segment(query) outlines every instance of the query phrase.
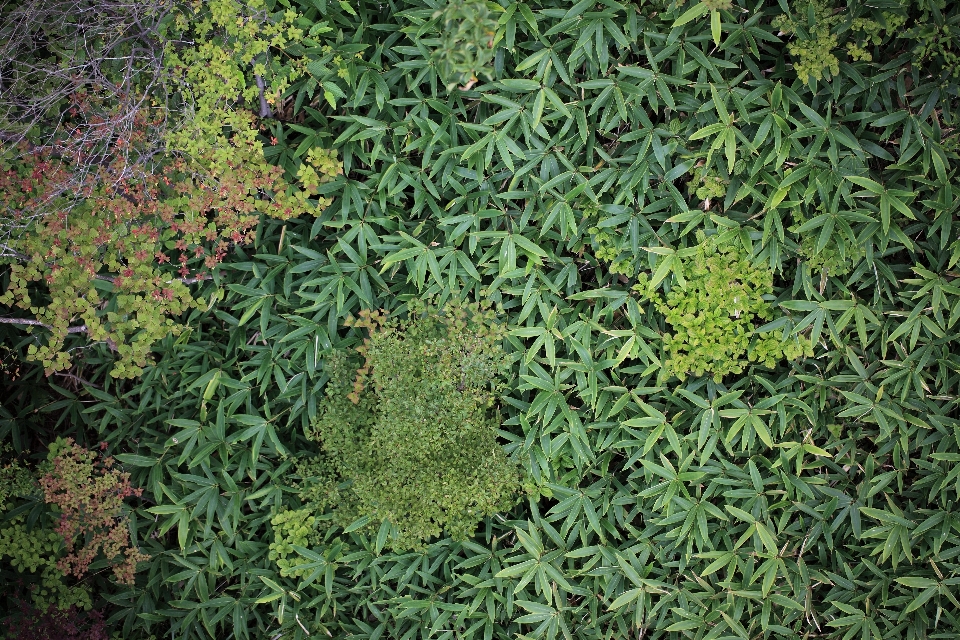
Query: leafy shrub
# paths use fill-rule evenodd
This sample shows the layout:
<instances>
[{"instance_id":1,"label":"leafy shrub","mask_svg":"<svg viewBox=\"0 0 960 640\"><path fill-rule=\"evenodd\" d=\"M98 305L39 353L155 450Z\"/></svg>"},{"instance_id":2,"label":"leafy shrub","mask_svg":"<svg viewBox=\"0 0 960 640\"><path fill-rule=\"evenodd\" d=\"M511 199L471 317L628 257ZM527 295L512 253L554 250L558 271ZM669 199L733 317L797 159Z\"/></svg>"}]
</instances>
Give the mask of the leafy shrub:
<instances>
[{"instance_id":1,"label":"leafy shrub","mask_svg":"<svg viewBox=\"0 0 960 640\"><path fill-rule=\"evenodd\" d=\"M69 613L74 608L89 610L92 605L90 589L84 583L68 584L59 561L64 554L64 539L50 524L45 513L24 512L23 505L38 493L40 487L35 472L15 458L9 459L12 448L4 442L0 447L0 453L4 454L0 475L0 556L14 571L5 575L14 591L6 594L7 601L13 600L14 608L21 617L29 611L31 616L45 612L51 615L57 612ZM29 602L23 600L29 593Z\"/></svg>"},{"instance_id":2,"label":"leafy shrub","mask_svg":"<svg viewBox=\"0 0 960 640\"><path fill-rule=\"evenodd\" d=\"M309 507L297 510L287 510L278 514L271 519L271 523L274 533L274 542L270 544L270 551L269 558L276 563L280 570L280 575L284 577L301 577L307 573L306 569L296 568L299 559L293 546L308 547L313 546L319 543L319 538L316 533L315 528L317 520Z\"/></svg>"},{"instance_id":3,"label":"leafy shrub","mask_svg":"<svg viewBox=\"0 0 960 640\"><path fill-rule=\"evenodd\" d=\"M145 50L164 63L122 84L102 86L75 78L49 89L56 95L39 97L64 104L63 114L46 125L32 123L31 141L20 135L18 147L7 144L0 158L0 206L13 215L0 217L0 228L6 237L0 247L0 257L13 261L0 303L24 311L29 317L3 319L46 334L46 340L32 340L26 357L41 363L48 374L71 367L71 336L107 344L118 357L112 374L128 378L141 374L156 340L182 329L173 318L209 302L192 294L189 286L207 280L232 246L250 241L261 214L283 219L324 208L330 201L317 196L317 188L340 171L335 155L313 148L296 174L297 187L283 178L283 171L265 161L258 124L244 105L260 100L269 112L263 78L268 66L259 61L270 47L293 43L303 35L292 24L295 13L275 18L256 0L245 5L231 0L179 5L142 11L117 6L113 30L128 32L134 48L108 40L86 53L120 74L115 57L138 63ZM69 7L27 2L10 16L28 25ZM81 11L76 29L94 31L110 8ZM293 71L289 67L276 69L276 90L282 90ZM28 77L49 60L35 59L20 74ZM37 109L7 105L9 113L36 116Z\"/></svg>"},{"instance_id":4,"label":"leafy shrub","mask_svg":"<svg viewBox=\"0 0 960 640\"><path fill-rule=\"evenodd\" d=\"M663 297L649 286L646 292L674 330L662 335L667 356L663 366L682 380L690 373L698 377L709 373L717 383L727 374L742 374L748 364L755 362L772 369L781 359L793 360L803 355L813 356L812 347L795 337L772 331L757 332L759 326L774 320L774 307L768 299L773 292L773 272L764 266L754 264L736 235L726 234L713 235L699 244L689 257L679 258L677 283ZM642 274L637 289L645 291L646 274Z\"/></svg>"},{"instance_id":5,"label":"leafy shrub","mask_svg":"<svg viewBox=\"0 0 960 640\"><path fill-rule=\"evenodd\" d=\"M50 528L35 525L31 527L26 524L26 516L21 514L6 522L0 528L0 557L6 556L11 567L19 574L37 574L37 580L33 580L28 584L21 580L23 587L18 597L29 591L33 606L42 611L52 607L60 611L66 611L73 607L88 610L92 605L90 590L83 583L71 585L65 583L63 570L59 562L63 549L63 538L58 532Z\"/></svg>"},{"instance_id":6,"label":"leafy shrub","mask_svg":"<svg viewBox=\"0 0 960 640\"><path fill-rule=\"evenodd\" d=\"M57 562L57 568L64 574L82 577L91 563L101 554L112 567L116 578L120 583L133 584L137 563L145 561L150 557L130 544L130 535L123 512L124 499L131 496L140 496L143 490L130 487L129 475L113 468L113 458L99 459L96 453L81 447L68 438L51 443L48 459L50 467L39 479L46 503L54 505L59 512L60 520L57 531L65 543L67 554Z\"/></svg>"},{"instance_id":7,"label":"leafy shrub","mask_svg":"<svg viewBox=\"0 0 960 640\"><path fill-rule=\"evenodd\" d=\"M493 321L493 312L475 305L448 304L439 310L428 308L405 324L377 313L364 313L352 325L370 331L360 350L364 360L353 381L346 377L350 367L333 359L327 396L309 435L323 445L324 459L335 468L341 480L352 483L333 505L353 518L357 514L388 522L394 527L393 546L398 549L415 547L444 532L457 540L471 535L479 520L512 506L518 487L518 473L496 441L498 423L492 410L504 371L503 328Z\"/></svg>"},{"instance_id":8,"label":"leafy shrub","mask_svg":"<svg viewBox=\"0 0 960 640\"><path fill-rule=\"evenodd\" d=\"M835 76L840 72L839 59L833 53L838 44L838 36L831 32L835 25L842 21L843 17L828 0L807 0L793 4L794 14L783 15L774 20L773 26L786 34L800 33L806 35L789 44L787 49L796 60L794 65L798 78L805 83L811 78L821 80L826 72Z\"/></svg>"}]
</instances>

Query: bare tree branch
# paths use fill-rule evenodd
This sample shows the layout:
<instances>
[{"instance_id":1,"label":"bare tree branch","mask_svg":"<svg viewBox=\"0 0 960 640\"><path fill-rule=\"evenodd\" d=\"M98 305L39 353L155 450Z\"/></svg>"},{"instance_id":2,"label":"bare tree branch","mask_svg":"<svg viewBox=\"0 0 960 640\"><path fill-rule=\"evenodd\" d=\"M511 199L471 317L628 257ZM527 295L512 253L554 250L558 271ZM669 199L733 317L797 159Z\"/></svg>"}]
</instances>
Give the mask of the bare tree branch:
<instances>
[{"instance_id":1,"label":"bare tree branch","mask_svg":"<svg viewBox=\"0 0 960 640\"><path fill-rule=\"evenodd\" d=\"M53 330L53 326L35 319L21 318L14 318L0 317L0 324L12 324L19 325L38 326ZM86 325L68 327L67 334L87 333L87 329Z\"/></svg>"},{"instance_id":2,"label":"bare tree branch","mask_svg":"<svg viewBox=\"0 0 960 640\"><path fill-rule=\"evenodd\" d=\"M55 375L69 379L79 383L83 385L92 387L98 389L102 389L102 386L96 384L86 380L80 377L70 373L61 372L57 372Z\"/></svg>"},{"instance_id":3,"label":"bare tree branch","mask_svg":"<svg viewBox=\"0 0 960 640\"><path fill-rule=\"evenodd\" d=\"M25 261L30 259L30 256L16 250L4 244L0 244L0 258L12 257L21 260Z\"/></svg>"},{"instance_id":4,"label":"bare tree branch","mask_svg":"<svg viewBox=\"0 0 960 640\"><path fill-rule=\"evenodd\" d=\"M267 102L265 95L265 82L260 74L255 74L255 79L259 92L259 101L260 107L259 116L262 118L272 118L273 116L272 110Z\"/></svg>"},{"instance_id":5,"label":"bare tree branch","mask_svg":"<svg viewBox=\"0 0 960 640\"><path fill-rule=\"evenodd\" d=\"M165 281L166 285L175 282L179 282L187 285L214 279L208 274L204 274L196 277L174 278ZM95 279L112 283L114 282L115 278L110 276L97 274L99 275L94 276Z\"/></svg>"}]
</instances>

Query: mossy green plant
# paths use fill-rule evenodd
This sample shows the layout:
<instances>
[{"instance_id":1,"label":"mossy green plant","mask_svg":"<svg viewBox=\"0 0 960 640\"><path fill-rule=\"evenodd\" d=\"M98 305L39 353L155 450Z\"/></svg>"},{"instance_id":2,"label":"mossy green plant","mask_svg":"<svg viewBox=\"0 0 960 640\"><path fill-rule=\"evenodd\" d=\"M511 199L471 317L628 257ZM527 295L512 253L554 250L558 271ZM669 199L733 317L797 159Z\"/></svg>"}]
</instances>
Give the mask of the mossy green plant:
<instances>
[{"instance_id":1,"label":"mossy green plant","mask_svg":"<svg viewBox=\"0 0 960 640\"><path fill-rule=\"evenodd\" d=\"M497 442L498 419L494 402L502 388L507 359L502 347L505 328L495 321L495 313L477 304L450 303L441 308L426 306L413 311L409 320L402 322L378 312L365 312L350 324L369 333L359 351L364 361L358 366L342 354L332 358L326 397L307 436L323 445L323 458L316 461L336 471L325 484L329 491L313 491L312 497L326 496L331 503L315 505L336 507L336 520L344 526L361 516L370 516L373 528L389 521L395 534L389 542L394 549L415 548L443 532L458 540L470 536L481 519L513 506L520 487L520 472Z\"/></svg>"}]
</instances>

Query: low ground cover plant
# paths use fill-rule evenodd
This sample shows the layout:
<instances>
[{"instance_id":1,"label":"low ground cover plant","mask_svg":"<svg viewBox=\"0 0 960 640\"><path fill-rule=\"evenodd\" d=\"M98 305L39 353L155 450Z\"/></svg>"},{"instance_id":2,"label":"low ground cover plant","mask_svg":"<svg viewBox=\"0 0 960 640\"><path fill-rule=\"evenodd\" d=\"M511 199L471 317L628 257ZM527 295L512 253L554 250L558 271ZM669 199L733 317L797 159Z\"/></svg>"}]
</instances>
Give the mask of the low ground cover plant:
<instances>
[{"instance_id":1,"label":"low ground cover plant","mask_svg":"<svg viewBox=\"0 0 960 640\"><path fill-rule=\"evenodd\" d=\"M0 569L4 583L25 585L3 604L5 620L45 614L28 596L46 580L73 599L45 625L89 611L119 637L489 639L952 638L960 627L960 525L956 516L960 477L960 227L957 222L959 8L942 0L689 1L265 0L261 3L176 4L159 34L187 66L200 55L229 62L216 95L194 63L170 113L217 108L230 116L195 136L215 159L233 155L238 134L271 183L242 184L256 211L210 264L187 253L187 276L171 271L194 304L158 306L142 326L120 291L96 284L130 266L123 224L110 242L82 241L105 258L82 278L98 292L98 304L63 298L46 258L6 251L4 271L1 434L10 447L0 474L4 533L49 546L57 511L36 484L46 459L102 448L114 461L120 513L135 570L116 577L101 552L85 578L29 572L32 556ZM94 193L58 217L16 217L29 198L30 173L9 177L0 222L34 232L58 224L86 239L98 214ZM44 43L39 31L29 40L37 55L69 60L72 49ZM217 217L221 199L193 209L186 198L176 215ZM178 18L208 11L212 38ZM68 332L94 320L117 334ZM237 42L259 42L252 57ZM156 330L168 317L178 331ZM85 255L78 244L62 260Z\"/></svg>"}]
</instances>

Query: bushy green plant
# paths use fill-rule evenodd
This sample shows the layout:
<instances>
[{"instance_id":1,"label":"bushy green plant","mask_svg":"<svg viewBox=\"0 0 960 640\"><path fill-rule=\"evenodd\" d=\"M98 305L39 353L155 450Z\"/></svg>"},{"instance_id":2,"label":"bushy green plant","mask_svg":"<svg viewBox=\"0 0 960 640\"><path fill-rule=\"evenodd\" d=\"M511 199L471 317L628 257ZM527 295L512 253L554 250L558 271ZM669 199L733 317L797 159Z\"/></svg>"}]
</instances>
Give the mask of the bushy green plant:
<instances>
[{"instance_id":1,"label":"bushy green plant","mask_svg":"<svg viewBox=\"0 0 960 640\"><path fill-rule=\"evenodd\" d=\"M667 358L663 365L683 381L689 373L698 377L709 373L717 383L730 374L742 374L750 362L771 368L782 360L793 360L803 355L813 355L811 344L777 331L757 332L758 327L774 320L775 308L769 300L773 291L773 272L764 265L757 265L745 250L737 235L719 234L703 240L689 256L679 259L678 270L681 274L664 296L647 284L647 274L642 274L636 289L648 294L673 330L662 335Z\"/></svg>"},{"instance_id":2,"label":"bushy green plant","mask_svg":"<svg viewBox=\"0 0 960 640\"><path fill-rule=\"evenodd\" d=\"M794 13L777 16L772 25L785 34L801 33L794 42L788 43L788 50L795 60L794 68L801 82L807 83L810 78L821 80L826 72L833 75L840 73L839 61L834 52L838 44L838 36L830 31L841 21L842 17L829 0L802 0L791 7Z\"/></svg>"},{"instance_id":3,"label":"bushy green plant","mask_svg":"<svg viewBox=\"0 0 960 640\"><path fill-rule=\"evenodd\" d=\"M688 190L694 193L699 200L707 202L721 198L726 195L727 185L727 181L722 176L718 175L715 169L707 169L705 166L695 168L692 178L688 184Z\"/></svg>"},{"instance_id":4,"label":"bushy green plant","mask_svg":"<svg viewBox=\"0 0 960 640\"><path fill-rule=\"evenodd\" d=\"M68 438L51 443L47 459L48 467L38 480L47 503L54 506L60 516L56 532L63 540L67 553L57 562L56 567L62 574L83 577L91 563L101 555L112 568L117 581L132 585L138 564L150 558L130 542L130 534L123 509L125 498L141 495L142 490L131 487L128 474L113 468L114 461L111 457L102 458L95 452L85 449Z\"/></svg>"},{"instance_id":5,"label":"bushy green plant","mask_svg":"<svg viewBox=\"0 0 960 640\"><path fill-rule=\"evenodd\" d=\"M592 237L597 246L595 253L597 259L609 263L609 271L613 274L625 274L630 272L631 264L632 261L628 259L618 259L622 252L618 240L615 236L615 233L596 227L590 227L587 231Z\"/></svg>"},{"instance_id":6,"label":"bushy green plant","mask_svg":"<svg viewBox=\"0 0 960 640\"><path fill-rule=\"evenodd\" d=\"M20 584L17 593L8 593L7 597L29 598L33 607L43 611L52 606L62 612L74 606L88 611L92 605L90 590L82 583L68 584L59 561L64 554L64 541L60 534L44 521L38 522L31 518L29 524L27 514L21 509L13 511L16 503L39 492L40 488L36 474L11 455L12 449L7 443L1 443L0 448L2 459L0 470L0 556L15 571Z\"/></svg>"},{"instance_id":7,"label":"bushy green plant","mask_svg":"<svg viewBox=\"0 0 960 640\"><path fill-rule=\"evenodd\" d=\"M906 42L919 37L920 43L913 48L915 61L922 64L934 50L947 51L951 47L941 42L933 45L935 38L930 37L938 28L932 24L930 11L922 9L913 21L903 12L917 8L917 3L906 2L900 7L887 7L898 11L875 10L863 16L861 7L843 7L826 0L805 0L791 4L791 12L777 17L772 24L783 34L794 36L794 40L787 45L793 59L796 72L802 82L807 83L810 79L821 80L825 74L834 75L839 73L841 59L838 55L838 45L842 43L851 61L873 61L873 49L885 43L891 44L895 38L903 38ZM908 30L902 29L907 23L918 25ZM950 26L942 26L946 31L944 35L949 35ZM950 66L950 53L944 58Z\"/></svg>"},{"instance_id":8,"label":"bushy green plant","mask_svg":"<svg viewBox=\"0 0 960 640\"><path fill-rule=\"evenodd\" d=\"M295 565L300 564L294 546L309 547L320 542L316 530L317 519L310 508L304 508L297 510L285 510L279 513L270 520L274 533L274 541L270 545L269 559L275 562L280 570L280 575L284 577L301 577L307 573L306 569L295 568Z\"/></svg>"},{"instance_id":9,"label":"bushy green plant","mask_svg":"<svg viewBox=\"0 0 960 640\"><path fill-rule=\"evenodd\" d=\"M61 610L77 607L88 610L92 607L91 592L82 582L72 585L66 583L64 573L58 562L63 550L63 538L53 529L37 526L27 527L25 515L20 515L0 525L0 558L4 558L19 573L39 574L39 581L32 583L28 589L33 605L37 608L43 610L52 605Z\"/></svg>"},{"instance_id":10,"label":"bushy green plant","mask_svg":"<svg viewBox=\"0 0 960 640\"><path fill-rule=\"evenodd\" d=\"M416 547L443 533L460 540L472 534L479 521L513 505L519 486L519 473L497 442L496 398L502 387L506 360L501 345L505 329L494 321L494 313L475 304L449 303L440 309L428 307L405 323L377 312L363 313L352 325L370 332L360 350L364 360L352 380L344 378L349 370L342 362L333 364L327 395L309 435L322 445L326 460L335 466L341 481L351 481L345 500L354 503L348 512L391 523L396 533L390 543L397 549Z\"/></svg>"}]
</instances>

